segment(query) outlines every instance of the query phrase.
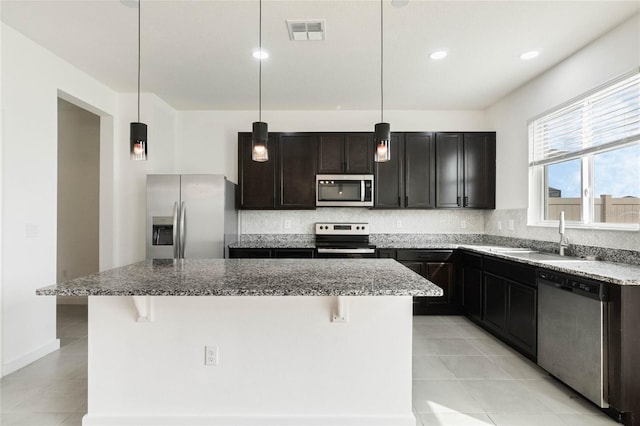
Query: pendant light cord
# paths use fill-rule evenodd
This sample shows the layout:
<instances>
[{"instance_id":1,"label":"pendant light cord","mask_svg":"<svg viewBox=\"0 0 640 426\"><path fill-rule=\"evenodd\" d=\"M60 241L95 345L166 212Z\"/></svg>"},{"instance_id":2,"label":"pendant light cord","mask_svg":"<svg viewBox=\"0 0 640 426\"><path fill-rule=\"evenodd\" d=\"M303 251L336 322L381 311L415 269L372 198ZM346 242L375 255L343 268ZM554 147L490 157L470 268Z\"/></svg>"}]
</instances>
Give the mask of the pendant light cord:
<instances>
[{"instance_id":1,"label":"pendant light cord","mask_svg":"<svg viewBox=\"0 0 640 426\"><path fill-rule=\"evenodd\" d=\"M384 29L383 6L383 0L380 0L380 12L381 22L380 27L381 27L380 31L381 39L381 51L380 49L381 55L380 71L381 79L380 85L381 95L381 122L384 122L384 96L383 83L383 79L384 73L383 75L384 53L384 38L383 36L384 32L383 27Z\"/></svg>"},{"instance_id":2,"label":"pendant light cord","mask_svg":"<svg viewBox=\"0 0 640 426\"><path fill-rule=\"evenodd\" d=\"M262 77L262 54L263 56L262 47L262 0L260 0L259 5L259 121L262 122L261 115L262 97L261 93Z\"/></svg>"},{"instance_id":3,"label":"pendant light cord","mask_svg":"<svg viewBox=\"0 0 640 426\"><path fill-rule=\"evenodd\" d=\"M141 13L140 9L141 5L141 0L138 0L138 65L137 94L137 108L138 122L140 122L140 92L141 58L141 28L140 30L141 22Z\"/></svg>"}]
</instances>

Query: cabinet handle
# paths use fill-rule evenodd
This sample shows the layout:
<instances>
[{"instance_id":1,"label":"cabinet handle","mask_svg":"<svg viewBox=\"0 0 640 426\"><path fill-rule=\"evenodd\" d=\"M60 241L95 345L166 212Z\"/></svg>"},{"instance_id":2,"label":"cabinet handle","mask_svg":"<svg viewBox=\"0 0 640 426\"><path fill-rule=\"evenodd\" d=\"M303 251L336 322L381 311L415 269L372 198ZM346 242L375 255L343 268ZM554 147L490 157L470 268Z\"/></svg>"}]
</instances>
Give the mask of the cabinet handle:
<instances>
[{"instance_id":1,"label":"cabinet handle","mask_svg":"<svg viewBox=\"0 0 640 426\"><path fill-rule=\"evenodd\" d=\"M461 204L461 196L460 198L458 195L457 200L456 202L459 207Z\"/></svg>"},{"instance_id":2,"label":"cabinet handle","mask_svg":"<svg viewBox=\"0 0 640 426\"><path fill-rule=\"evenodd\" d=\"M470 197L466 196L464 198L463 205L464 207L468 206L468 198Z\"/></svg>"}]
</instances>

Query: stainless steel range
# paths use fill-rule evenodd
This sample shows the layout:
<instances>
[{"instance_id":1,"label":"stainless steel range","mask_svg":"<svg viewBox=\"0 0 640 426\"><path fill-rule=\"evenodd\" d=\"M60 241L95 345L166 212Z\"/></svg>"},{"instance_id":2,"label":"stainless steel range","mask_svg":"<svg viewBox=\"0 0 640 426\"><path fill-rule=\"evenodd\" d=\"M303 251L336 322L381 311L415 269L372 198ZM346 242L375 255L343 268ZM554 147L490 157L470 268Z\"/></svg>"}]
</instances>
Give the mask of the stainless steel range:
<instances>
[{"instance_id":1,"label":"stainless steel range","mask_svg":"<svg viewBox=\"0 0 640 426\"><path fill-rule=\"evenodd\" d=\"M315 237L317 253L317 257L322 258L376 258L376 246L369 243L369 223L316 223L315 228Z\"/></svg>"}]
</instances>

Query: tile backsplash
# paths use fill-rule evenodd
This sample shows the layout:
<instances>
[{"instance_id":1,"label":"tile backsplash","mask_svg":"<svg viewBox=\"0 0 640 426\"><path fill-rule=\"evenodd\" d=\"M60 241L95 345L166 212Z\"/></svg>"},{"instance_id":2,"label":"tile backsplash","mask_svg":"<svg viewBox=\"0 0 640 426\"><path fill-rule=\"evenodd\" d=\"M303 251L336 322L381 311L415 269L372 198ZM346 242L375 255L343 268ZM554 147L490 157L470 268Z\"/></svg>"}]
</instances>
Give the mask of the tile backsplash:
<instances>
[{"instance_id":1,"label":"tile backsplash","mask_svg":"<svg viewBox=\"0 0 640 426\"><path fill-rule=\"evenodd\" d=\"M362 208L320 208L316 210L240 210L240 233L250 239L261 239L273 237L280 239L290 236L290 240L310 244L313 240L315 222L369 222L373 241L383 246L390 246L395 242L420 242L425 244L450 242L473 243L483 242L488 244L523 245L545 251L554 251L559 240L558 229L553 227L527 226L527 209L517 209L486 211L478 210L373 210ZM636 264L640 263L640 232L567 228L566 235L569 239L571 253L577 255L592 255L604 259Z\"/></svg>"},{"instance_id":2,"label":"tile backsplash","mask_svg":"<svg viewBox=\"0 0 640 426\"><path fill-rule=\"evenodd\" d=\"M315 222L366 222L370 224L371 234L479 234L484 233L486 212L479 210L372 210L364 208L319 208L315 210L292 210L288 211L278 210L273 211L265 210L240 210L240 234L313 234Z\"/></svg>"}]
</instances>

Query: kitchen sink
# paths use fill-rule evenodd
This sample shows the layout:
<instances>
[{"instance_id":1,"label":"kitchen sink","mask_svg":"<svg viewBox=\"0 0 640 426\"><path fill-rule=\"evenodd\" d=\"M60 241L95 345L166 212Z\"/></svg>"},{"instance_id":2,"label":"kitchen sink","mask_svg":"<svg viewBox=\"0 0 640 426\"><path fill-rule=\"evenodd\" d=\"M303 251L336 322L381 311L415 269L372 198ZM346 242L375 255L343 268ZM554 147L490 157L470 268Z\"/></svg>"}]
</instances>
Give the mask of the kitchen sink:
<instances>
[{"instance_id":1,"label":"kitchen sink","mask_svg":"<svg viewBox=\"0 0 640 426\"><path fill-rule=\"evenodd\" d=\"M487 251L498 253L535 253L536 251L529 248L524 248L502 247L490 247L486 249L488 250Z\"/></svg>"},{"instance_id":2,"label":"kitchen sink","mask_svg":"<svg viewBox=\"0 0 640 426\"><path fill-rule=\"evenodd\" d=\"M530 251L526 252L517 252L503 253L517 258L528 259L536 261L551 262L569 262L584 261L586 260L577 257L561 256L557 254L546 253L542 253L534 251Z\"/></svg>"}]
</instances>

